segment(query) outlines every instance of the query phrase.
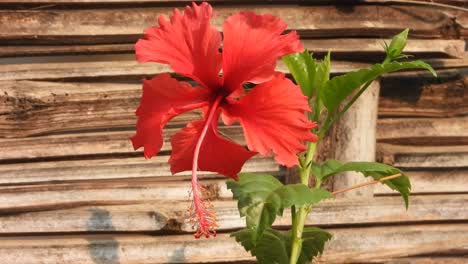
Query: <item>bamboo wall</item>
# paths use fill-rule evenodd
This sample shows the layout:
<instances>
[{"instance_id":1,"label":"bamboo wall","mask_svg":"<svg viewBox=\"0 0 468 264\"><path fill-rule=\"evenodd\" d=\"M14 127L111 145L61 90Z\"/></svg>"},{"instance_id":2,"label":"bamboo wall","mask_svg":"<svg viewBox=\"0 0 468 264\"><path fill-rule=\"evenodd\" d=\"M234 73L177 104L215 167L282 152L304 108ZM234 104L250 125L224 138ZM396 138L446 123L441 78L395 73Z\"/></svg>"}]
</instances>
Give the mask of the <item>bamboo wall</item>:
<instances>
[{"instance_id":1,"label":"bamboo wall","mask_svg":"<svg viewBox=\"0 0 468 264\"><path fill-rule=\"evenodd\" d=\"M248 263L253 260L227 233L244 225L221 176L213 174L202 175L220 218L220 233L216 239L193 239L190 226L184 222L189 177L187 173L171 177L167 162L171 144L164 145L162 154L147 162L141 152L134 152L128 139L134 132L135 119L134 112L139 102L142 78L169 71L168 67L157 64L136 64L132 45L141 35L144 28L154 24L159 13L169 14L175 6L182 7L187 1L157 0L1 0L0 8L0 264L59 263L131 264L156 263ZM244 8L281 16L292 29L298 30L306 47L320 57L328 50L332 51L332 72L336 75L383 60L382 41L407 27L411 29L407 52L430 63L440 73L437 80L423 72L407 72L389 75L374 85L374 98L360 103L361 111L370 103L379 103L370 117L378 115L376 128L363 129L368 119L352 118L342 121L321 151L335 157L343 157L343 150L353 150L357 157L376 148L375 158L403 169L410 175L413 187L410 209L405 212L402 199L381 185L351 196L323 203L308 217L307 224L321 226L334 234L319 263L468 263L468 115L467 103L468 63L464 39L468 37L468 12L427 5L387 3L392 1L224 1L212 1L218 14L214 23L219 29L226 17ZM294 172L278 166L270 158L256 157L246 164L243 171L271 173L286 181L294 181ZM189 120L199 117L199 113L191 112L175 119L164 133L166 144L174 132ZM221 127L222 132L239 142L243 141L240 127ZM342 139L339 129L355 126L360 128L348 142ZM290 225L288 212L274 224L279 227ZM468 7L465 0L445 0L440 2ZM330 187L341 185L339 178ZM279 70L286 71L285 66L279 63Z\"/></svg>"}]
</instances>

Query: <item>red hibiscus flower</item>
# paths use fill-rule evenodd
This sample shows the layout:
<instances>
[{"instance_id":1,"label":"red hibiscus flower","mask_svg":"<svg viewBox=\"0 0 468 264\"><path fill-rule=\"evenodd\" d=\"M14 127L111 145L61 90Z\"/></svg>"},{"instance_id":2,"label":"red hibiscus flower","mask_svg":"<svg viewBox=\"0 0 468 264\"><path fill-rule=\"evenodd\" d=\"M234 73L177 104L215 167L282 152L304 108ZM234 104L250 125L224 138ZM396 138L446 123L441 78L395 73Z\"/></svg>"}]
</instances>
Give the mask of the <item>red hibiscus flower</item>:
<instances>
[{"instance_id":1,"label":"red hibiscus flower","mask_svg":"<svg viewBox=\"0 0 468 264\"><path fill-rule=\"evenodd\" d=\"M257 153L264 155L274 154L276 162L288 166L293 166L298 163L296 155L305 150L304 141L316 141L316 136L309 131L316 125L308 121L304 113L310 110L307 99L296 85L275 70L276 62L279 57L304 50L295 31L282 35L287 26L284 21L271 15L258 15L249 11L240 12L228 18L223 26L223 47L220 53L221 33L210 25L210 19L215 16L209 4L187 6L183 15L176 8L168 23L163 17L159 17L159 25L145 29L145 39L141 39L135 44L137 60L141 62L151 61L169 64L176 73L190 78L199 83L194 87L186 82L179 81L166 74L161 74L150 80L144 80L141 103L136 112L138 118L136 135L131 138L135 150L143 146L145 158L149 158L158 153L163 143L162 130L169 120L184 112L199 108L203 109L204 119L190 122L186 127L172 137L171 143L173 151L169 161L172 174L192 169L192 200L191 214L196 230L195 237L215 235L216 217L209 204L200 197L202 191L197 179L197 170L216 172L235 179L245 162ZM226 126L236 121L242 125L248 149L222 137L218 133L217 128L220 114ZM247 82L257 84L249 93L244 90L243 84Z\"/></svg>"}]
</instances>

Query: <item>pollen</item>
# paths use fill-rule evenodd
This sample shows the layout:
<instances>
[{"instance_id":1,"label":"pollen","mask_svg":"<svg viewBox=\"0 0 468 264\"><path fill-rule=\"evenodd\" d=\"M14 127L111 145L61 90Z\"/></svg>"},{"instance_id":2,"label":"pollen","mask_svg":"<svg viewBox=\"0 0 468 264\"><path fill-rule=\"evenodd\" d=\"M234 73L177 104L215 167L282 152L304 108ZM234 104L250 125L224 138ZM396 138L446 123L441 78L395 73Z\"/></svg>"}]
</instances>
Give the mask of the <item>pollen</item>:
<instances>
[{"instance_id":1,"label":"pollen","mask_svg":"<svg viewBox=\"0 0 468 264\"><path fill-rule=\"evenodd\" d=\"M189 194L192 202L187 210L188 212L188 222L192 225L192 229L196 231L194 237L198 239L203 236L207 238L212 237L216 237L216 228L218 228L216 212L213 206L209 200L204 200L199 196L206 193L206 188L202 186L198 185L198 187L196 190L192 190Z\"/></svg>"}]
</instances>

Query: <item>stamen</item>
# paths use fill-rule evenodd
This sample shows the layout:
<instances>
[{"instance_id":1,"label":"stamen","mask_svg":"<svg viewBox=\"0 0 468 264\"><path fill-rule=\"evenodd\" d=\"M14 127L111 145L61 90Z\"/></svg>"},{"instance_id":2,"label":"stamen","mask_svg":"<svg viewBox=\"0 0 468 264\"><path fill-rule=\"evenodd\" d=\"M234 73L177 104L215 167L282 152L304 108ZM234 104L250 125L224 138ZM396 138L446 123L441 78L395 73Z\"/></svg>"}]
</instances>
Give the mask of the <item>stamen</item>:
<instances>
[{"instance_id":1,"label":"stamen","mask_svg":"<svg viewBox=\"0 0 468 264\"><path fill-rule=\"evenodd\" d=\"M218 228L216 214L211 203L208 201L204 201L201 196L206 190L198 184L197 172L198 168L198 158L203 141L210 125L211 125L217 109L223 97L219 95L215 100L206 118L205 124L196 145L193 158L192 169L192 203L188 210L192 227L196 229L195 238L199 238L204 235L207 239L211 236L215 237L216 233L215 228Z\"/></svg>"}]
</instances>

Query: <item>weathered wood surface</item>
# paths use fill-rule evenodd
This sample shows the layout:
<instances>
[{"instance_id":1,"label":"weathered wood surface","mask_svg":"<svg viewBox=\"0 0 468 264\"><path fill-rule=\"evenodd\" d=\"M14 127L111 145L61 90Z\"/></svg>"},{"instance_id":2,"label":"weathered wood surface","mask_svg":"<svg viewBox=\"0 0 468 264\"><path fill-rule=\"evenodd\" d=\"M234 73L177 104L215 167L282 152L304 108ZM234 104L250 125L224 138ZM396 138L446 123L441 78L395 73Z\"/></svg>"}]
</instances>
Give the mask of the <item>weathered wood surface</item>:
<instances>
[{"instance_id":1,"label":"weathered wood surface","mask_svg":"<svg viewBox=\"0 0 468 264\"><path fill-rule=\"evenodd\" d=\"M468 167L468 149L466 145L446 146L417 146L419 147L410 146L394 145L382 143L378 145L377 152L377 157L379 161L402 168L441 168Z\"/></svg>"},{"instance_id":2,"label":"weathered wood surface","mask_svg":"<svg viewBox=\"0 0 468 264\"><path fill-rule=\"evenodd\" d=\"M458 71L450 71L439 71L440 79L429 77L426 73L410 75L408 74L397 74L392 77L384 78L381 82L381 99L379 102L379 116L383 117L390 116L404 116L437 117L448 117L468 115L468 78L464 70Z\"/></svg>"},{"instance_id":3,"label":"weathered wood surface","mask_svg":"<svg viewBox=\"0 0 468 264\"><path fill-rule=\"evenodd\" d=\"M136 119L134 112L139 103L141 92L141 84L103 83L66 83L23 81L6 81L0 83L0 127L0 137L20 137L64 131L70 131L121 128L131 128L135 126ZM379 102L379 116L454 116L467 114L468 93L465 94L467 78L456 77L454 81L447 81L440 84L413 84L402 93L394 86L386 86ZM197 112L191 112L174 118L173 124L182 124L190 120L201 117ZM57 73L62 74L69 71L56 68ZM97 68L91 68L86 70L97 72ZM111 72L112 68L104 68Z\"/></svg>"},{"instance_id":4,"label":"weathered wood surface","mask_svg":"<svg viewBox=\"0 0 468 264\"><path fill-rule=\"evenodd\" d=\"M411 193L416 194L439 193L453 194L454 193L468 193L468 184L467 180L468 174L468 170L464 168L459 168L455 169L432 170L420 171L407 171L412 184ZM392 194L399 194L383 185L376 185L374 191L375 195Z\"/></svg>"},{"instance_id":5,"label":"weathered wood surface","mask_svg":"<svg viewBox=\"0 0 468 264\"><path fill-rule=\"evenodd\" d=\"M187 236L106 235L17 237L1 238L0 257L8 263L28 264L37 259L50 263L80 263L113 262L122 264L131 263L198 263L239 261L252 259L249 253L245 252L242 247L226 234L219 234L216 239L199 240L191 239ZM428 225L372 227L356 229L341 228L328 230L333 234L333 239L327 246L324 255L319 259L326 263L347 263L386 259L393 257L403 257L438 252L442 253L456 251L465 252L468 245L468 238L466 234L468 228L467 224L453 224L441 226ZM207 250L207 247L223 254L217 254Z\"/></svg>"},{"instance_id":6,"label":"weathered wood surface","mask_svg":"<svg viewBox=\"0 0 468 264\"><path fill-rule=\"evenodd\" d=\"M468 116L461 116L463 117L441 118L382 118L378 120L377 131L377 140L380 142L386 143L417 146L418 145L468 145Z\"/></svg>"},{"instance_id":7,"label":"weathered wood surface","mask_svg":"<svg viewBox=\"0 0 468 264\"><path fill-rule=\"evenodd\" d=\"M405 28L411 28L413 37L435 38L439 37L450 38L459 38L468 34L468 13L457 10L445 10L423 6L393 5L395 6L377 5L337 6L303 6L299 8L295 5L272 5L267 7L255 5L246 5L241 8L237 6L223 6L217 7L217 16L212 23L219 29L227 17L241 10L250 9L258 13L268 13L284 18L290 29L298 30L304 37L319 37L388 36L396 33ZM87 44L94 43L131 43L141 36L143 29L154 24L158 14L169 15L173 8L168 7L148 8L118 8L75 10L62 10L58 12L54 10L0 10L0 24L5 25L0 35L0 40L5 44L12 43L16 44L47 43ZM328 19L322 19L325 13Z\"/></svg>"},{"instance_id":8,"label":"weathered wood surface","mask_svg":"<svg viewBox=\"0 0 468 264\"><path fill-rule=\"evenodd\" d=\"M129 4L144 3L154 3L158 4L175 3L189 3L193 1L189 0L3 0L0 3L9 4L33 4L37 3L42 4L98 4L121 3ZM292 0L288 3L325 3L332 4L336 3L345 4L340 0ZM466 6L465 0L438 0L437 3L440 3L457 6ZM283 3L283 0L259 0L253 1L241 0L237 0L237 2L264 3L277 3L275 2ZM391 4L396 2L384 0L361 0L360 3L386 3ZM221 2L231 2L228 0L207 0L206 2L214 3ZM419 2L433 2L433 0L419 0ZM350 5L355 4L359 4L359 2L351 2Z\"/></svg>"},{"instance_id":9,"label":"weathered wood surface","mask_svg":"<svg viewBox=\"0 0 468 264\"><path fill-rule=\"evenodd\" d=\"M190 224L185 221L186 212L188 201L177 201L169 204L164 201L153 201L144 203L125 205L97 205L83 206L67 209L54 209L49 211L27 212L10 215L4 213L0 218L0 234L45 233L92 232L151 232L161 230L175 232L193 232ZM306 224L311 225L323 226L352 225L398 223L422 223L459 221L468 219L468 195L431 195L429 196L413 196L408 211L404 210L404 205L401 197L377 197L371 200L361 198L328 200L316 206L306 220ZM245 227L245 220L239 217L236 201L217 201L213 203L217 212L219 227L221 231ZM283 227L290 225L290 214L288 210L282 216L277 218L274 226Z\"/></svg>"},{"instance_id":10,"label":"weathered wood surface","mask_svg":"<svg viewBox=\"0 0 468 264\"><path fill-rule=\"evenodd\" d=\"M375 261L371 261L368 263L391 264L438 264L442 263L447 264L466 264L467 258L467 257L463 255L459 256L454 255L456 256L449 257L451 256L436 256L414 257L410 257L398 258L387 260Z\"/></svg>"},{"instance_id":11,"label":"weathered wood surface","mask_svg":"<svg viewBox=\"0 0 468 264\"><path fill-rule=\"evenodd\" d=\"M134 178L130 172L119 178L115 173L111 175L112 179L104 180L104 176L98 174L93 181L76 181L77 175L62 175L54 175L58 182L49 182L53 176L45 177L38 174L39 169L33 169L33 175L26 179L30 183L26 182L24 178L19 180L5 179L5 181L20 183L23 179L23 185L8 185L0 186L0 213L48 210L59 208L72 208L87 205L110 205L134 203L141 203L154 200L167 201L188 199L189 181L177 181L169 179L158 179L158 177ZM462 169L444 173L436 173L425 171L412 173L408 172L412 180L413 193L468 193L468 186L465 182L466 170ZM207 190L206 197L210 199L228 199L232 197L232 193L226 189L225 176L220 179L210 179L201 181ZM260 168L253 159L243 170L260 172L266 168ZM389 194L393 193L390 189L377 187L376 194ZM91 179L98 171L93 174L94 168L90 166L86 179ZM161 169L156 173L168 175L167 171ZM438 183L438 185L430 186L432 182ZM114 170L122 170L117 166ZM273 168L270 161L269 169ZM133 169L137 172L142 169ZM58 167L56 171L62 169Z\"/></svg>"},{"instance_id":12,"label":"weathered wood surface","mask_svg":"<svg viewBox=\"0 0 468 264\"><path fill-rule=\"evenodd\" d=\"M136 133L132 130L126 131L79 133L71 133L19 138L6 138L0 139L0 160L12 160L46 158L56 158L70 156L76 157L85 155L114 154L135 153L129 141L129 137ZM468 145L468 117L455 117L453 118L382 118L378 120L377 131L377 138L378 142L400 145L409 145L413 146L422 145L434 145L438 146L445 145ZM220 126L220 133L237 142L243 143L242 131L239 126L230 126L226 127ZM164 143L162 151L170 150L170 138L179 128L164 129Z\"/></svg>"},{"instance_id":13,"label":"weathered wood surface","mask_svg":"<svg viewBox=\"0 0 468 264\"><path fill-rule=\"evenodd\" d=\"M170 173L168 161L169 157L163 155L154 157L150 160L145 160L142 156L134 157L95 158L91 159L71 160L45 161L21 163L5 164L0 165L0 184L19 184L30 183L72 181L127 178L128 180L139 177L157 177L162 180L181 179L180 177L173 178ZM279 171L279 165L274 162L271 158L265 158L258 157L249 160L243 168L245 172L269 172L274 174ZM190 172L183 172L176 175L182 175L189 176Z\"/></svg>"},{"instance_id":14,"label":"weathered wood surface","mask_svg":"<svg viewBox=\"0 0 468 264\"><path fill-rule=\"evenodd\" d=\"M383 46L384 42L390 43L390 39L342 39L308 39L302 40L303 46L313 53L323 53L331 51L334 56L350 58L358 58L362 59L362 55L373 56L378 59L384 55L384 50ZM102 44L100 45L38 45L30 46L26 45L4 46L0 48L0 57L12 57L42 55L85 54L94 54L125 53L134 52L134 44ZM463 58L465 50L465 41L461 40L410 39L405 48L405 53L414 55L418 57L429 57L433 58L440 57L446 57Z\"/></svg>"},{"instance_id":15,"label":"weathered wood surface","mask_svg":"<svg viewBox=\"0 0 468 264\"><path fill-rule=\"evenodd\" d=\"M0 139L0 161L11 160L47 158L55 158L71 156L75 157L86 155L110 155L129 154L142 153L142 149L135 151L129 138L135 134L135 129L128 131L77 133L18 138ZM245 144L242 132L242 127L233 125L235 126L220 126L219 129L220 134L239 144ZM163 135L164 143L160 151L171 151L170 139L176 133L183 128L168 128L163 130Z\"/></svg>"},{"instance_id":16,"label":"weathered wood surface","mask_svg":"<svg viewBox=\"0 0 468 264\"><path fill-rule=\"evenodd\" d=\"M373 162L375 161L376 144L376 128L380 85L378 82L374 82L369 87L343 116L339 122L335 126L331 135L332 139L333 158L338 160L351 161L355 160ZM368 181L360 173L354 172L345 172L333 177L333 190L339 190L351 186L363 183ZM363 187L337 195L339 197L373 197L373 185Z\"/></svg>"},{"instance_id":17,"label":"weathered wood surface","mask_svg":"<svg viewBox=\"0 0 468 264\"><path fill-rule=\"evenodd\" d=\"M53 159L44 161L40 160L25 162L5 163L0 166L0 184L18 184L32 182L71 181L101 179L131 178L140 177L170 177L168 162L168 156L158 156L146 161L140 154L134 157L129 154L106 157L92 156L92 159L85 158L63 159ZM441 169L462 168L467 166L468 156L466 145L456 146L404 146L381 143L377 145L378 151L377 160L399 167L412 170L421 168L432 169ZM279 171L278 167L271 158L263 158L259 156L248 162L244 169L250 172L256 171L271 172ZM123 142L123 148L127 148L127 143ZM179 175L188 175L188 173L183 173ZM83 148L86 152L90 149ZM72 150L72 145L68 151Z\"/></svg>"}]
</instances>

